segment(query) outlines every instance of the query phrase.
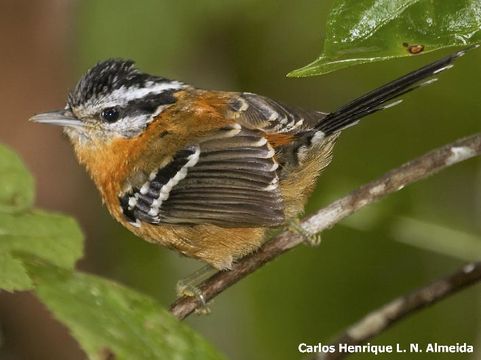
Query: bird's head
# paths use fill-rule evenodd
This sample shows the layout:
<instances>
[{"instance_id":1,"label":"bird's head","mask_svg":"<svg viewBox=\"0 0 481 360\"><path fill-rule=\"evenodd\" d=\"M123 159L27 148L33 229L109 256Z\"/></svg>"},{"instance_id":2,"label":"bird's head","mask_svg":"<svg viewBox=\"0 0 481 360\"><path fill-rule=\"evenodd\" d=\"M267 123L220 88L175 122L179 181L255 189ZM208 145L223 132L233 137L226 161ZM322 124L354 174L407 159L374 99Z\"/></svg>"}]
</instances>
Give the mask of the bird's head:
<instances>
[{"instance_id":1,"label":"bird's head","mask_svg":"<svg viewBox=\"0 0 481 360\"><path fill-rule=\"evenodd\" d=\"M101 138L105 141L119 137L128 138L137 136L146 128L151 121L167 107L175 103L176 99L174 93L186 87L183 83L144 73L137 69L133 61L117 59L110 59L97 64L86 72L68 96L67 104L64 109L35 115L30 120L36 122L63 126L68 136L75 141L88 142L89 140Z\"/></svg>"}]
</instances>

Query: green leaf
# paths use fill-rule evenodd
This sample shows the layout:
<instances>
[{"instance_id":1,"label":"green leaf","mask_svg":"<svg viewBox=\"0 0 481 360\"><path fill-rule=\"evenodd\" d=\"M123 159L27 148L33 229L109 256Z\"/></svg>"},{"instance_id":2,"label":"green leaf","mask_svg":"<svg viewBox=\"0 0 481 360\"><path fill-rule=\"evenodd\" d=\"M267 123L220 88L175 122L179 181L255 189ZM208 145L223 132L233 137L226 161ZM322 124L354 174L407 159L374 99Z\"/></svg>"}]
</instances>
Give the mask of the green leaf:
<instances>
[{"instance_id":1,"label":"green leaf","mask_svg":"<svg viewBox=\"0 0 481 360\"><path fill-rule=\"evenodd\" d=\"M293 71L287 76L311 76L323 74L353 65L407 56L412 56L416 53L427 53L438 49L460 45L464 46L481 42L481 2L476 0L336 0L328 18L323 51L319 58L305 67Z\"/></svg>"},{"instance_id":2,"label":"green leaf","mask_svg":"<svg viewBox=\"0 0 481 360\"><path fill-rule=\"evenodd\" d=\"M15 291L27 290L32 288L32 282L22 262L14 257L7 253L0 252L0 289L12 292Z\"/></svg>"},{"instance_id":3,"label":"green leaf","mask_svg":"<svg viewBox=\"0 0 481 360\"><path fill-rule=\"evenodd\" d=\"M8 252L15 252L31 254L50 262L55 265L71 269L75 263L83 254L83 236L76 222L71 218L61 215L47 213L37 210L19 214L12 214L0 213L0 254Z\"/></svg>"},{"instance_id":4,"label":"green leaf","mask_svg":"<svg viewBox=\"0 0 481 360\"><path fill-rule=\"evenodd\" d=\"M110 353L117 359L157 359L188 360L225 359L203 339L152 299L113 282L89 275L54 267L38 261L31 261L28 266L35 281L37 294L55 316L69 328L90 359L104 359Z\"/></svg>"},{"instance_id":5,"label":"green leaf","mask_svg":"<svg viewBox=\"0 0 481 360\"><path fill-rule=\"evenodd\" d=\"M32 177L29 172L23 164L18 155L9 149L0 145L0 212L17 212L31 207L34 199L34 182Z\"/></svg>"},{"instance_id":6,"label":"green leaf","mask_svg":"<svg viewBox=\"0 0 481 360\"><path fill-rule=\"evenodd\" d=\"M0 288L8 291L25 290L32 288L32 283L21 260L16 258L16 254L20 253L33 255L59 266L71 269L83 253L83 236L78 226L74 220L65 216L30 210L34 196L34 183L30 174L17 155L5 147L0 145Z\"/></svg>"}]
</instances>

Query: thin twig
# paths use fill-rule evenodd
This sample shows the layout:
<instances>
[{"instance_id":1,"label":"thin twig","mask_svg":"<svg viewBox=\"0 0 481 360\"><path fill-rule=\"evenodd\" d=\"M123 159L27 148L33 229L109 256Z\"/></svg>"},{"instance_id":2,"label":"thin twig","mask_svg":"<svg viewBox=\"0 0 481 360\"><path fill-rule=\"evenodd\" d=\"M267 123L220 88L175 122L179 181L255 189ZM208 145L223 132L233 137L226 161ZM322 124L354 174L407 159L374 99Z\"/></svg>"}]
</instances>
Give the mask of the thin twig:
<instances>
[{"instance_id":1,"label":"thin twig","mask_svg":"<svg viewBox=\"0 0 481 360\"><path fill-rule=\"evenodd\" d=\"M300 224L306 233L313 235L331 227L338 222L361 208L403 188L404 186L425 178L437 172L454 164L481 154L481 132L469 137L461 139L432 151L389 172L380 178L365 185L332 203L306 219ZM199 288L205 301L209 301L230 286L281 254L302 243L304 238L298 234L285 231L266 243L257 251L239 260L230 271L219 272L202 283ZM202 305L195 297L181 297L172 304L170 310L178 319L183 319Z\"/></svg>"},{"instance_id":2,"label":"thin twig","mask_svg":"<svg viewBox=\"0 0 481 360\"><path fill-rule=\"evenodd\" d=\"M377 309L366 316L358 322L351 326L339 336L336 340L331 343L329 347L335 349L335 352L323 353L318 353L311 359L316 360L335 360L342 359L356 351L348 351L349 345L356 345L364 343L371 338L377 335L400 320L416 311L431 305L481 280L481 262L474 262L466 265L461 269L453 273L407 295L398 298Z\"/></svg>"}]
</instances>

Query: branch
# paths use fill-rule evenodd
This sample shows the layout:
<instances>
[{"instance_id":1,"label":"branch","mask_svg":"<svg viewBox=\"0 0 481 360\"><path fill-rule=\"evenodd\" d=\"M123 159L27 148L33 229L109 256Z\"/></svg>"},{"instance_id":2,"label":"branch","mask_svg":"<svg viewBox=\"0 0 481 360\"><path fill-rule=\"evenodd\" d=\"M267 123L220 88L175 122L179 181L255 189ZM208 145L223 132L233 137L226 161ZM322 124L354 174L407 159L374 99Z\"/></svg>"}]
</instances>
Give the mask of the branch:
<instances>
[{"instance_id":1,"label":"branch","mask_svg":"<svg viewBox=\"0 0 481 360\"><path fill-rule=\"evenodd\" d=\"M331 227L346 217L363 207L401 189L405 186L434 174L443 169L457 163L481 154L481 132L469 137L461 139L432 151L389 172L380 178L357 189L327 206L305 220L300 224L306 233L313 235ZM257 251L239 260L235 263L230 271L218 272L199 286L203 299L209 301L227 288L265 264L285 252L302 243L305 239L300 235L286 230L266 243ZM195 297L183 297L176 299L169 310L179 319L183 319L202 306Z\"/></svg>"},{"instance_id":2,"label":"branch","mask_svg":"<svg viewBox=\"0 0 481 360\"><path fill-rule=\"evenodd\" d=\"M424 308L438 302L447 297L481 280L481 262L475 262L467 264L461 269L450 275L434 282L405 296L396 299L367 315L358 322L351 326L329 345L334 345L336 352L330 353L318 353L311 359L316 360L327 360L342 359L349 355L349 352L340 352L339 349L340 344L355 345L364 343L371 338L377 335L400 320L416 311Z\"/></svg>"}]
</instances>

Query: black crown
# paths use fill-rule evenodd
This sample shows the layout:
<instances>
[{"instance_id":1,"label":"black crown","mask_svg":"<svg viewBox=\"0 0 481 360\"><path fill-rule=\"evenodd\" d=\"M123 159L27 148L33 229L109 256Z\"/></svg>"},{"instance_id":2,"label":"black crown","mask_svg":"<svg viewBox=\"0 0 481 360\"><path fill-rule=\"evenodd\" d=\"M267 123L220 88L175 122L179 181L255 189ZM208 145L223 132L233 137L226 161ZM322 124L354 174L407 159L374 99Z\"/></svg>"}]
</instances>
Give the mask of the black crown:
<instances>
[{"instance_id":1,"label":"black crown","mask_svg":"<svg viewBox=\"0 0 481 360\"><path fill-rule=\"evenodd\" d=\"M147 81L160 82L170 81L168 79L144 73L137 69L134 61L121 59L109 59L98 63L88 71L79 81L75 87L70 93L68 97L68 102L69 106L74 107L86 103L89 99L104 96L122 87L131 88L129 87L139 88L144 87Z\"/></svg>"}]
</instances>

